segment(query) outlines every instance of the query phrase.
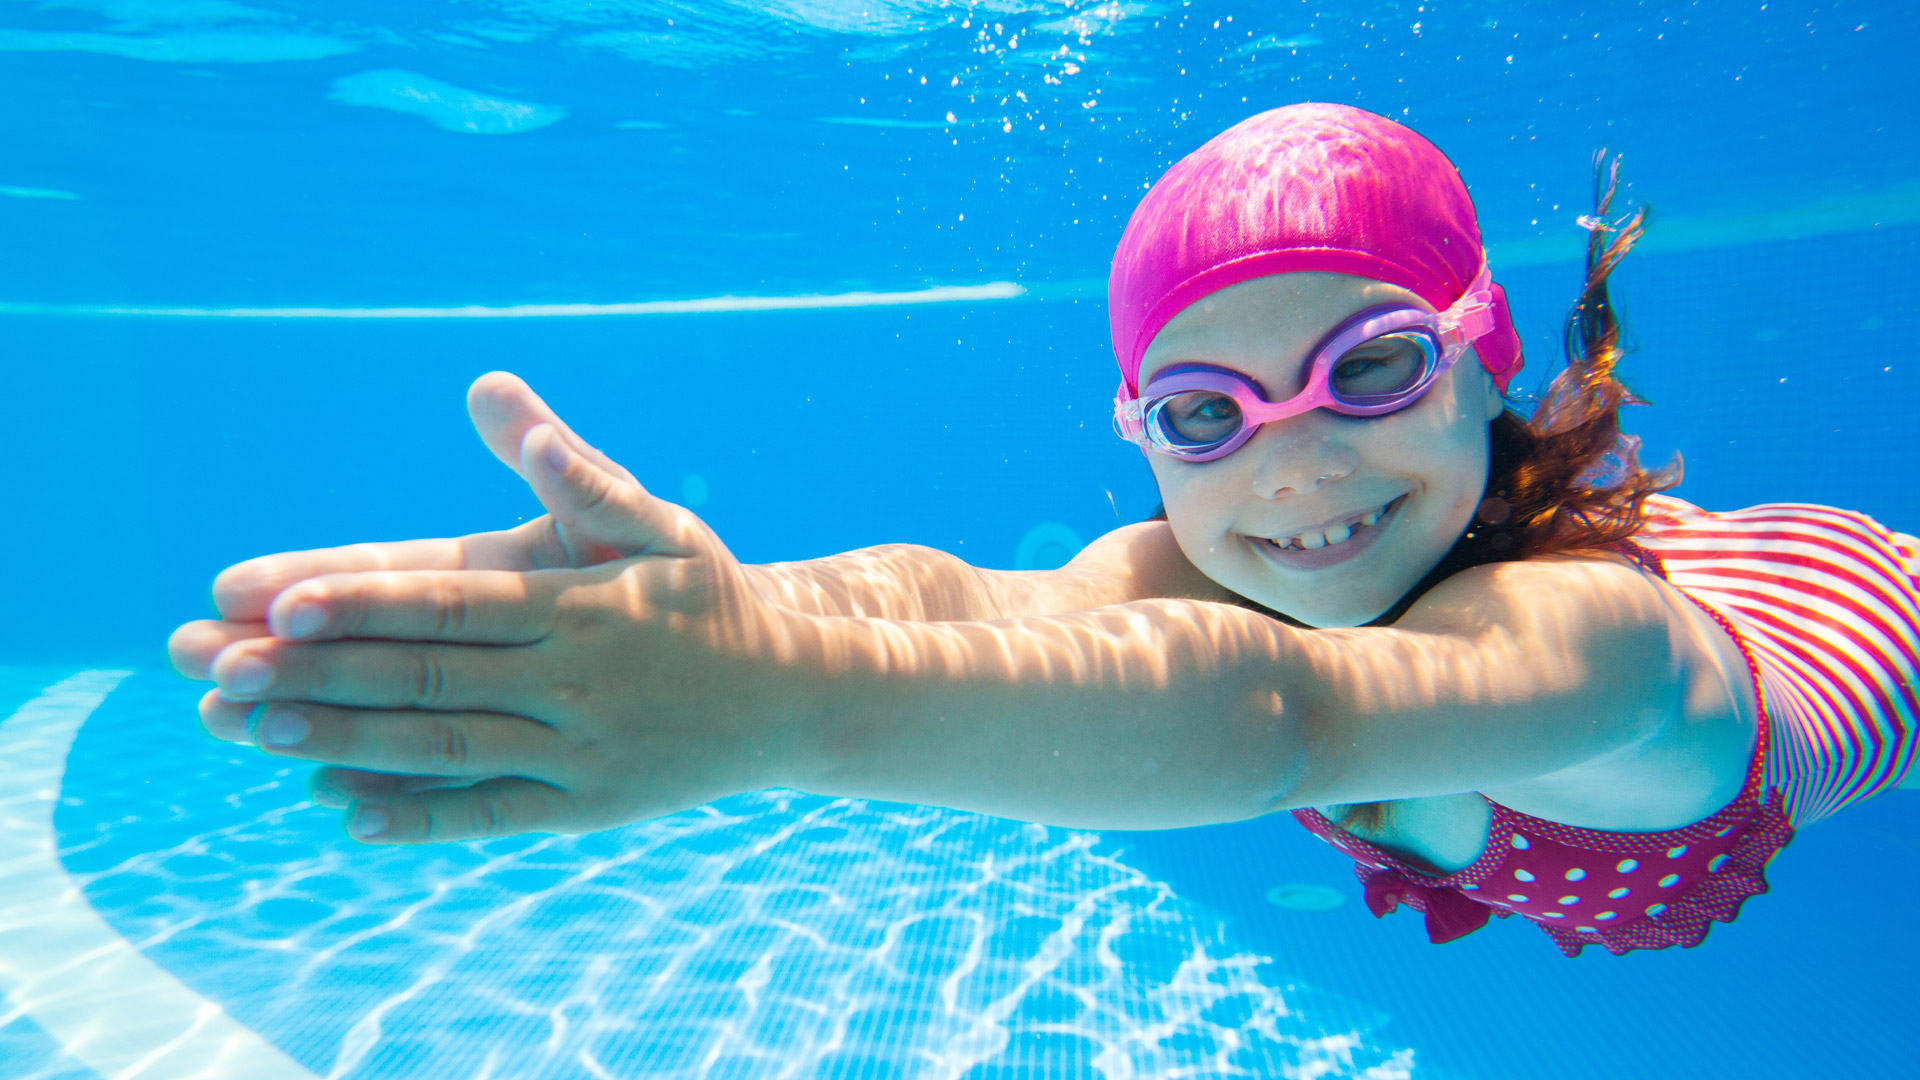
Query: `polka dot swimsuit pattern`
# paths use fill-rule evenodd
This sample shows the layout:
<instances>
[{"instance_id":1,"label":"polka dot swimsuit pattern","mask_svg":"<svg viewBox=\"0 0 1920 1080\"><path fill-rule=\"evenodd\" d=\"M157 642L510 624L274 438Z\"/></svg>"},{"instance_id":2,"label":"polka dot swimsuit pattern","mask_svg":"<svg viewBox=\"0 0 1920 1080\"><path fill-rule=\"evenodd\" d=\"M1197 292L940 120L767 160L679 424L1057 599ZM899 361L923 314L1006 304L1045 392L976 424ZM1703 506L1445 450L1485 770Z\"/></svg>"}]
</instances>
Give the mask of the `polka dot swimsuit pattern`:
<instances>
[{"instance_id":1,"label":"polka dot swimsuit pattern","mask_svg":"<svg viewBox=\"0 0 1920 1080\"><path fill-rule=\"evenodd\" d=\"M1382 917L1404 904L1426 914L1430 939L1439 944L1479 929L1492 917L1522 916L1540 926L1569 957L1596 943L1618 955L1636 949L1697 945L1714 922L1732 922L1745 898L1766 892L1765 865L1793 836L1776 798L1760 802L1755 784L1742 797L1711 817L1680 829L1654 833L1621 833L1582 829L1526 815L1489 801L1493 816L1486 847L1475 863L1450 875L1432 876L1338 827L1314 810L1294 811L1301 823L1355 860L1369 908Z\"/></svg>"},{"instance_id":2,"label":"polka dot swimsuit pattern","mask_svg":"<svg viewBox=\"0 0 1920 1080\"><path fill-rule=\"evenodd\" d=\"M1776 504L1713 515L1676 499L1655 496L1636 540L1615 549L1675 586L1715 619L1742 649L1761 709L1758 742L1741 795L1714 816L1679 829L1647 834L1588 830L1528 816L1488 800L1492 817L1487 843L1475 863L1450 875L1434 876L1347 832L1313 809L1293 812L1308 829L1354 859L1369 909L1381 917L1404 905L1425 914L1429 938L1437 944L1471 933L1495 917L1521 916L1544 930L1568 957L1595 943L1614 953L1700 944L1714 922L1732 922L1746 898L1766 892L1765 867L1801 825L1900 782L1916 757L1916 715L1920 713L1920 561L1907 539L1858 514L1810 505Z\"/></svg>"},{"instance_id":3,"label":"polka dot swimsuit pattern","mask_svg":"<svg viewBox=\"0 0 1920 1080\"><path fill-rule=\"evenodd\" d=\"M1607 865L1613 852L1587 851L1570 844L1543 839L1537 842L1523 831L1523 822L1506 839L1511 848L1531 854L1508 859L1488 885L1462 884L1461 889L1479 891L1490 886L1493 894L1481 898L1483 902L1538 919L1557 919L1577 933L1593 934L1625 913L1631 922L1639 913L1655 919L1670 909L1670 901L1691 891L1692 887L1732 859L1728 850L1708 855L1717 845L1680 843L1646 855L1646 860L1629 856ZM1745 821L1717 830L1712 839L1724 839ZM1531 897L1520 892L1498 893L1499 888L1524 889ZM1595 866L1591 872L1582 863Z\"/></svg>"}]
</instances>

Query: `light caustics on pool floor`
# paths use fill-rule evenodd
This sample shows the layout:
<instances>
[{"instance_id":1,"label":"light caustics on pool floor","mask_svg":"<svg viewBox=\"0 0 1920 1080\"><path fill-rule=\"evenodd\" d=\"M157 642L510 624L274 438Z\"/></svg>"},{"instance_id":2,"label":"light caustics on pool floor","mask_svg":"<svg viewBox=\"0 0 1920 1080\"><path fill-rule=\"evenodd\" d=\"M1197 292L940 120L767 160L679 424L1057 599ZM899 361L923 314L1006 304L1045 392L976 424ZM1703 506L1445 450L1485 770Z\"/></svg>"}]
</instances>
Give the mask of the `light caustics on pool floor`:
<instances>
[{"instance_id":1,"label":"light caustics on pool floor","mask_svg":"<svg viewBox=\"0 0 1920 1080\"><path fill-rule=\"evenodd\" d=\"M0 725L0 801L0 990L0 1061L14 1061L35 1041L7 1034L32 1024L44 1058L6 1076L267 1080L311 1077L964 1077L977 1071L1118 1078L1198 1075L1409 1078L1414 1054L1374 1044L1379 1017L1357 1004L1277 982L1278 965L1234 949L1220 924L1101 847L1100 837L939 810L765 792L609 833L408 849L358 848L296 794L301 777L282 762L214 743L191 729L191 693L152 679L139 707L95 711L124 673L85 672L50 686ZM89 714L100 727L82 750L68 751ZM56 854L55 806L70 831Z\"/></svg>"},{"instance_id":2,"label":"light caustics on pool floor","mask_svg":"<svg viewBox=\"0 0 1920 1080\"><path fill-rule=\"evenodd\" d=\"M0 982L10 1014L23 1012L63 1046L69 1055L104 1076L241 1076L272 1080L307 1080L313 1075L155 964L101 919L58 862L52 821L65 758L80 725L128 673L89 670L50 687L0 725L0 759L9 769L0 783Z\"/></svg>"}]
</instances>

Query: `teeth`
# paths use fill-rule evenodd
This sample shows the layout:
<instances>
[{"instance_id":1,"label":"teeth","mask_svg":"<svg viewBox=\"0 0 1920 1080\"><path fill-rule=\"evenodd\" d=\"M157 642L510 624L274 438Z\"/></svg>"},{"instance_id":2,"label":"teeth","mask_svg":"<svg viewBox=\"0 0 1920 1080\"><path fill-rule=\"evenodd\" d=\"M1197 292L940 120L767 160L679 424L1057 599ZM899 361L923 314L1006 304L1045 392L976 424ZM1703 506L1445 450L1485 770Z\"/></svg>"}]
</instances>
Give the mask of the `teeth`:
<instances>
[{"instance_id":1,"label":"teeth","mask_svg":"<svg viewBox=\"0 0 1920 1080\"><path fill-rule=\"evenodd\" d=\"M1348 540L1357 530L1375 525L1386 510L1384 506L1363 516L1351 525L1336 525L1325 530L1269 541L1278 547L1290 550L1313 550L1342 543Z\"/></svg>"}]
</instances>

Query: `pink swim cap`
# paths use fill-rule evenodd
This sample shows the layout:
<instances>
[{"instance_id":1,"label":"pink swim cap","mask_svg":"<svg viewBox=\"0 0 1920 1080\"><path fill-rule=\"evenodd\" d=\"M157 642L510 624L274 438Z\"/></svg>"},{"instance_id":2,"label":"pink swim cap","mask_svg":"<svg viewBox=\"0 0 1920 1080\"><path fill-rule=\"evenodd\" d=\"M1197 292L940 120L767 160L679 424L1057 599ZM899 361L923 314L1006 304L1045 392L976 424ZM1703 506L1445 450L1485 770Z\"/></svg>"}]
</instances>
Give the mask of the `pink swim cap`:
<instances>
[{"instance_id":1,"label":"pink swim cap","mask_svg":"<svg viewBox=\"0 0 1920 1080\"><path fill-rule=\"evenodd\" d=\"M1257 114L1220 134L1170 168L1136 208L1115 253L1109 282L1110 330L1128 398L1136 394L1141 358L1157 332L1180 311L1208 294L1256 277L1287 272L1333 272L1375 279L1406 288L1440 311L1458 301L1483 266L1484 253L1471 199L1453 164L1429 141L1401 124L1360 109L1334 104L1302 103ZM1494 328L1473 343L1480 361L1502 391L1524 361L1502 288L1492 285Z\"/></svg>"}]
</instances>

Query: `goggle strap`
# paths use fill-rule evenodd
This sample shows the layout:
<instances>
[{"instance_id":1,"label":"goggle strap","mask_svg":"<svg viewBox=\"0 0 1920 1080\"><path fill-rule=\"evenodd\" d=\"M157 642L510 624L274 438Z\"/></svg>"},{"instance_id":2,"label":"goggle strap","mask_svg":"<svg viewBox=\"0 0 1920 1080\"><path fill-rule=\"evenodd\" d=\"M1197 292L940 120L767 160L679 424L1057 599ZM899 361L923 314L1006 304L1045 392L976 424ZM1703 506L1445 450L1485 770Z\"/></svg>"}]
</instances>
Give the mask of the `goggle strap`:
<instances>
[{"instance_id":1,"label":"goggle strap","mask_svg":"<svg viewBox=\"0 0 1920 1080\"><path fill-rule=\"evenodd\" d=\"M1486 298L1454 315L1443 327L1443 342L1447 347L1463 346L1492 331L1496 322L1490 297ZM1472 294L1477 298L1487 294Z\"/></svg>"},{"instance_id":2,"label":"goggle strap","mask_svg":"<svg viewBox=\"0 0 1920 1080\"><path fill-rule=\"evenodd\" d=\"M1444 345L1450 349L1464 346L1492 331L1496 324L1490 267L1483 259L1481 267L1463 294L1451 305L1438 315Z\"/></svg>"},{"instance_id":3,"label":"goggle strap","mask_svg":"<svg viewBox=\"0 0 1920 1080\"><path fill-rule=\"evenodd\" d=\"M1140 418L1134 415L1136 408L1131 408L1138 400L1124 378L1120 383L1115 396L1112 423L1115 433L1124 440L1138 443L1143 430Z\"/></svg>"}]
</instances>

